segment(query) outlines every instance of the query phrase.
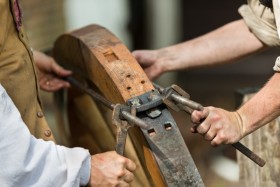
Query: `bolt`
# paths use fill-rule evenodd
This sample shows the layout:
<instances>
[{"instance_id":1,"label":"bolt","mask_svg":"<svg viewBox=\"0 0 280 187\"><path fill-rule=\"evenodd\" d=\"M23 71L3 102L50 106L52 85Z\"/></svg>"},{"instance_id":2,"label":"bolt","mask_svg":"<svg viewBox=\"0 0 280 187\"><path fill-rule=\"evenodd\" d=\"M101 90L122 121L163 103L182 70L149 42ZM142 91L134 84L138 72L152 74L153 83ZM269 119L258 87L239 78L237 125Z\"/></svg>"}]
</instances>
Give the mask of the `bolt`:
<instances>
[{"instance_id":1,"label":"bolt","mask_svg":"<svg viewBox=\"0 0 280 187\"><path fill-rule=\"evenodd\" d=\"M160 96L159 95L155 93L151 93L148 97L148 100L151 101L158 99Z\"/></svg>"},{"instance_id":2,"label":"bolt","mask_svg":"<svg viewBox=\"0 0 280 187\"><path fill-rule=\"evenodd\" d=\"M136 98L134 99L130 101L129 101L132 106L140 106L141 104L141 100L138 98Z\"/></svg>"},{"instance_id":3,"label":"bolt","mask_svg":"<svg viewBox=\"0 0 280 187\"><path fill-rule=\"evenodd\" d=\"M153 119L161 115L162 112L158 109L156 108L154 108L149 110L145 113L149 116L149 117Z\"/></svg>"}]
</instances>

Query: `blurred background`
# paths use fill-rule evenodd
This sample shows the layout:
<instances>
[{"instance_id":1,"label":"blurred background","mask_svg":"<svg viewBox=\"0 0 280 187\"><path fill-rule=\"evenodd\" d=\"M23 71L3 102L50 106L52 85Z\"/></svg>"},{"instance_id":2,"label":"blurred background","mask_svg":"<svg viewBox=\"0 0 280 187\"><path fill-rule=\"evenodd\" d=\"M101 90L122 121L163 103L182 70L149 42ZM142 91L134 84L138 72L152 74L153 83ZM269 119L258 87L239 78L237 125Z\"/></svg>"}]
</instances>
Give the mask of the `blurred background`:
<instances>
[{"instance_id":1,"label":"blurred background","mask_svg":"<svg viewBox=\"0 0 280 187\"><path fill-rule=\"evenodd\" d=\"M136 49L155 49L178 43L201 35L219 27L231 21L241 18L237 11L238 7L247 2L243 0L234 0L230 1L218 0L214 1L158 0L86 0L22 0L21 4L23 11L24 24L32 47L38 50L47 51L51 49L56 38L62 34L89 24L98 24L104 26L121 39L131 52ZM227 109L234 110L237 106L236 91L243 88L254 88L262 86L272 74L272 67L277 56L275 48L232 64L204 69L189 70L183 72L167 73L155 81L166 87L172 84L178 84L190 94L192 99L206 106L210 105ZM174 113L175 118L206 186L214 187L235 185L238 180L238 166L236 160L235 150L229 146L223 146L216 148L211 147L203 138L189 132L190 122L189 117L182 113ZM53 99L52 94L43 92L43 100L48 120L55 132L56 123L53 117Z\"/></svg>"}]
</instances>

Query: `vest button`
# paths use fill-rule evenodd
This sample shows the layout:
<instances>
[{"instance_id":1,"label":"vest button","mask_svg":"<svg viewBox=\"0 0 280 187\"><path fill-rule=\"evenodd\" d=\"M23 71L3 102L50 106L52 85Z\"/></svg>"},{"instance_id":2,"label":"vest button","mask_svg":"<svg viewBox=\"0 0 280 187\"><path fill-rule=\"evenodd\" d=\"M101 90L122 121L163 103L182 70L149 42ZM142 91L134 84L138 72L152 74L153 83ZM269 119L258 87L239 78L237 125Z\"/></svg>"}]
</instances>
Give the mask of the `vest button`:
<instances>
[{"instance_id":1,"label":"vest button","mask_svg":"<svg viewBox=\"0 0 280 187\"><path fill-rule=\"evenodd\" d=\"M38 112L37 113L37 117L41 118L45 115L40 111Z\"/></svg>"},{"instance_id":2,"label":"vest button","mask_svg":"<svg viewBox=\"0 0 280 187\"><path fill-rule=\"evenodd\" d=\"M44 134L46 137L50 137L52 133L51 132L50 130L46 130L45 129Z\"/></svg>"}]
</instances>

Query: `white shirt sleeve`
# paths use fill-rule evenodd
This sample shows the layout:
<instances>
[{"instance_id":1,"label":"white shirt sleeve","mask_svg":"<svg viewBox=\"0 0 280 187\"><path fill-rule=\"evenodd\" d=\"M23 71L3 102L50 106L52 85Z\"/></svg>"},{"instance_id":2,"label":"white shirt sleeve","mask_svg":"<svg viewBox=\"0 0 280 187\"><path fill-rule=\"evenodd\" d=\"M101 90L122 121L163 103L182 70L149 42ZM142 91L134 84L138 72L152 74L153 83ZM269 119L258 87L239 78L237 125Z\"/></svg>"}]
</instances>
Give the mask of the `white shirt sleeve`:
<instances>
[{"instance_id":1,"label":"white shirt sleeve","mask_svg":"<svg viewBox=\"0 0 280 187\"><path fill-rule=\"evenodd\" d=\"M24 123L17 109L3 87L0 85L0 180L1 186L8 187L39 187L73 187L86 185L88 183L90 175L90 166L91 158L88 150L81 148L69 148L57 145L50 141L43 141L32 136Z\"/></svg>"}]
</instances>

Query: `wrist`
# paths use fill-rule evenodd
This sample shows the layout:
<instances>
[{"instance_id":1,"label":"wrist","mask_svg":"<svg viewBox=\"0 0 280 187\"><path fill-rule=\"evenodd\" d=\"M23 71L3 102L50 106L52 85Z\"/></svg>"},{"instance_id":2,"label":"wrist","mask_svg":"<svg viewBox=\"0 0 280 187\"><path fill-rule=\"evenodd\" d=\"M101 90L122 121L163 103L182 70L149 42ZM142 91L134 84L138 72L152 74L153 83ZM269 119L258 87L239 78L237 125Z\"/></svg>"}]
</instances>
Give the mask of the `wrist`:
<instances>
[{"instance_id":1,"label":"wrist","mask_svg":"<svg viewBox=\"0 0 280 187\"><path fill-rule=\"evenodd\" d=\"M240 131L240 135L241 137L240 139L247 135L246 129L246 125L244 125L244 121L242 117L242 113L241 115L240 110L239 112L238 110L234 112L234 114L237 120L237 124Z\"/></svg>"},{"instance_id":2,"label":"wrist","mask_svg":"<svg viewBox=\"0 0 280 187\"><path fill-rule=\"evenodd\" d=\"M178 52L177 46L175 46L177 45L168 47L160 49L159 48L158 55L158 60L162 73L168 72L175 71L180 69L179 66L180 59L179 58L180 56Z\"/></svg>"}]
</instances>

